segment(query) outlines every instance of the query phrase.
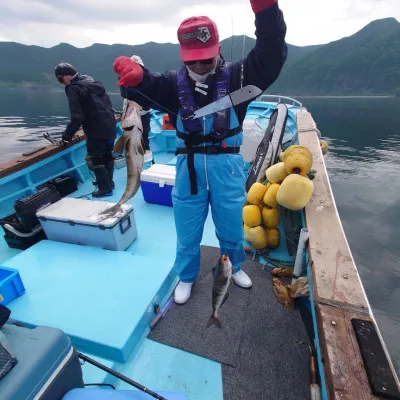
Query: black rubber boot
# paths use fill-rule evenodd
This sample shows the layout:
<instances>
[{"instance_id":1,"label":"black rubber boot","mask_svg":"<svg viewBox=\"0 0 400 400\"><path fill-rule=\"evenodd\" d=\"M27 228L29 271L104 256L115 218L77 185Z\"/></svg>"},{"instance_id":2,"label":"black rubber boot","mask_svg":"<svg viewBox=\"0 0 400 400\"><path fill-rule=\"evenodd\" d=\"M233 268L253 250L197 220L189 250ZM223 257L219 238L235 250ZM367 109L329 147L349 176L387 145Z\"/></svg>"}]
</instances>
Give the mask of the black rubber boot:
<instances>
[{"instance_id":1,"label":"black rubber boot","mask_svg":"<svg viewBox=\"0 0 400 400\"><path fill-rule=\"evenodd\" d=\"M115 184L113 180L114 165L114 161L110 162L107 162L105 165L109 176L111 188L113 189L115 188Z\"/></svg>"},{"instance_id":2,"label":"black rubber boot","mask_svg":"<svg viewBox=\"0 0 400 400\"><path fill-rule=\"evenodd\" d=\"M99 166L95 166L93 170L95 174L98 187L98 190L92 193L92 197L97 197L95 198L110 196L113 194L110 182L110 180L106 167L103 165L97 165Z\"/></svg>"}]
</instances>

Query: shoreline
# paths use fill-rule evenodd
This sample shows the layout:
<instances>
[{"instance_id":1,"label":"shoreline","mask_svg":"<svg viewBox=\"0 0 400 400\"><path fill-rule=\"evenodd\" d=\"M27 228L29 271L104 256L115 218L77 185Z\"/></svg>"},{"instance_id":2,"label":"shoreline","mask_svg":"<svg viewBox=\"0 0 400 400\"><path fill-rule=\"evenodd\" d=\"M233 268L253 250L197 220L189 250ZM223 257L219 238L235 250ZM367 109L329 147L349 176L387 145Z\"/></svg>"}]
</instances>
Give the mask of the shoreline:
<instances>
[{"instance_id":1,"label":"shoreline","mask_svg":"<svg viewBox=\"0 0 400 400\"><path fill-rule=\"evenodd\" d=\"M322 98L320 99L327 98L352 98L356 99L371 98L383 99L390 98L400 98L392 94L370 95L299 95L288 94L262 93L275 97L286 96L294 98L300 98L304 99L311 98L309 99L316 98L314 99ZM2 90L7 91L35 92L62 93L64 92L64 90L56 87L44 87L36 86L38 87L28 86L25 87L21 86L14 87L8 86L2 86L0 83L0 93ZM120 95L120 92L106 90L109 95Z\"/></svg>"}]
</instances>

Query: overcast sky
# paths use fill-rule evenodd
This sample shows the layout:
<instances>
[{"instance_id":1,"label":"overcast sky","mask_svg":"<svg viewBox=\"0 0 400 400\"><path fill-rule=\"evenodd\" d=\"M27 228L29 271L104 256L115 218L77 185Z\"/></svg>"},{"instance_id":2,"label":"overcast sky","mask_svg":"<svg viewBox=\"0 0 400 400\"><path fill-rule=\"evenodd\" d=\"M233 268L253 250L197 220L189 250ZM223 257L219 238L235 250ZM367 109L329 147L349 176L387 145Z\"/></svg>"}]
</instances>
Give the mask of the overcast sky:
<instances>
[{"instance_id":1,"label":"overcast sky","mask_svg":"<svg viewBox=\"0 0 400 400\"><path fill-rule=\"evenodd\" d=\"M61 42L66 42L78 47L85 47L95 43L104 43L108 44L121 43L134 45L152 41L163 43L168 42L177 43L176 31L182 19L195 15L207 15L218 24L221 39L234 35L244 34L254 37L254 15L251 9L249 0L149 0L145 1L129 0L0 0L0 41L12 41L49 47L56 45ZM288 28L286 42L300 46L325 43L351 35L373 20L388 17L394 17L400 20L400 0L280 0L279 4L284 13Z\"/></svg>"}]
</instances>

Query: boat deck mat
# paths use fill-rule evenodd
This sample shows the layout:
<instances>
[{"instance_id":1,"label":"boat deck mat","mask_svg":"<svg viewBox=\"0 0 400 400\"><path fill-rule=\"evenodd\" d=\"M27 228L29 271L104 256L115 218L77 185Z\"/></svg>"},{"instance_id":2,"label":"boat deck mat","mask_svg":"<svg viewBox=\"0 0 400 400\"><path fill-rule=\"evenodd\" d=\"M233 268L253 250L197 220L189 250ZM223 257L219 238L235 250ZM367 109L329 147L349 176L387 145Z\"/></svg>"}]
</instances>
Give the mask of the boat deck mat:
<instances>
[{"instance_id":1,"label":"boat deck mat","mask_svg":"<svg viewBox=\"0 0 400 400\"><path fill-rule=\"evenodd\" d=\"M223 368L224 399L233 400L250 399L310 399L309 379L308 348L300 343L309 341L298 310L289 311L277 302L272 290L272 279L269 268L263 269L263 265L248 259L243 265L243 270L247 272L252 279L253 287L248 291L231 284L229 298L220 311L221 330L215 326L205 327L211 313L212 269L219 257L219 249L214 247L201 246L201 267L199 277L194 286L190 300L184 305L174 304L154 330L149 333L148 338L167 345L178 348L221 363Z\"/></svg>"}]
</instances>

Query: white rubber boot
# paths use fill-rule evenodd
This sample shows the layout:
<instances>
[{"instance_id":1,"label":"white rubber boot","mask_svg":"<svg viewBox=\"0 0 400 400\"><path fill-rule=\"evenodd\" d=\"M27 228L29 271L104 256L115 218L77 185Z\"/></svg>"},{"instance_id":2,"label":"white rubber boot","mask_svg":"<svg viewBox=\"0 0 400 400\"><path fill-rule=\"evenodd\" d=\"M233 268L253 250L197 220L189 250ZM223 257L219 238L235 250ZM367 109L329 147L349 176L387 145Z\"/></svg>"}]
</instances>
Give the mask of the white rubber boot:
<instances>
[{"instance_id":1,"label":"white rubber boot","mask_svg":"<svg viewBox=\"0 0 400 400\"><path fill-rule=\"evenodd\" d=\"M252 286L252 282L246 273L242 270L240 270L232 275L232 277L235 283L239 286L243 288L249 288Z\"/></svg>"},{"instance_id":2,"label":"white rubber boot","mask_svg":"<svg viewBox=\"0 0 400 400\"><path fill-rule=\"evenodd\" d=\"M174 293L174 298L175 302L179 304L183 304L187 302L189 300L193 283L188 283L182 282L180 281L177 286Z\"/></svg>"}]
</instances>

